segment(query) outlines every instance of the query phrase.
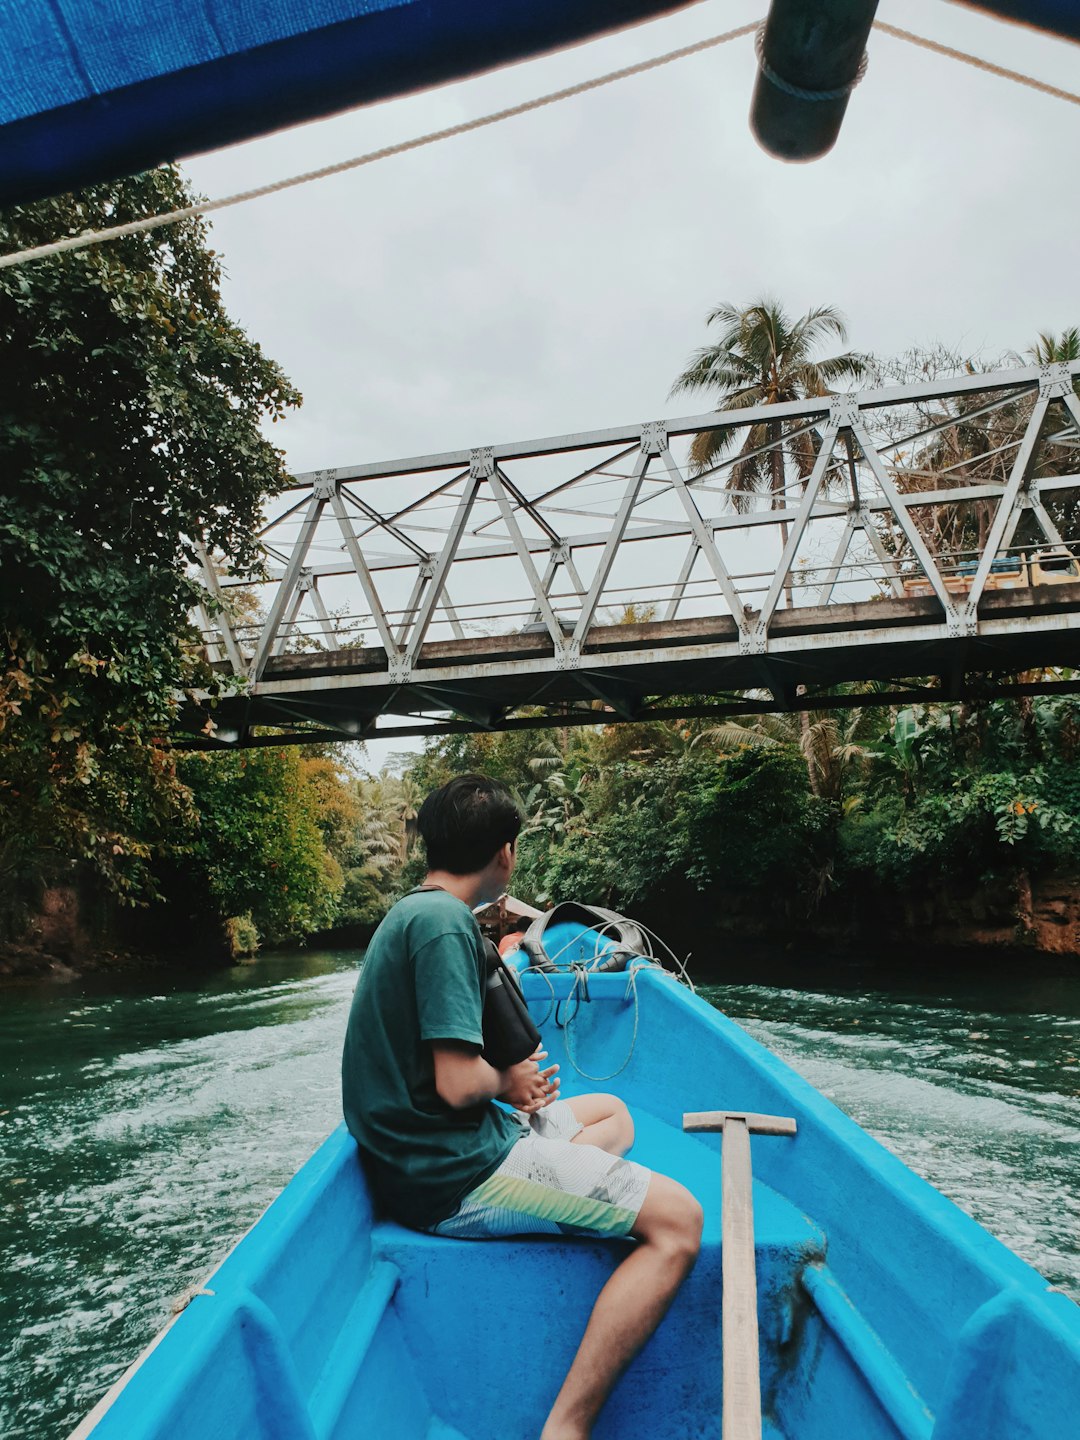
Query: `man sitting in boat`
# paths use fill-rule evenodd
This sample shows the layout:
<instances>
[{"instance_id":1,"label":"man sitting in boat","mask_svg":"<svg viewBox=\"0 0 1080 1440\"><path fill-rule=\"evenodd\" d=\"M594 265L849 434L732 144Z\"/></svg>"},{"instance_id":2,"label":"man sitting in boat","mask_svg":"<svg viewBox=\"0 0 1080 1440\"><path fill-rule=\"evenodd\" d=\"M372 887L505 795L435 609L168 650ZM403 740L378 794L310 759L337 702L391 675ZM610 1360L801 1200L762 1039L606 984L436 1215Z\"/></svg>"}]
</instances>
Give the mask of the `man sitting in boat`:
<instances>
[{"instance_id":1,"label":"man sitting in boat","mask_svg":"<svg viewBox=\"0 0 1080 1440\"><path fill-rule=\"evenodd\" d=\"M555 1066L541 1069L544 1051L500 1071L484 1059L482 1021L487 965L483 941L473 911L504 893L515 865L521 815L504 785L485 776L459 776L427 797L417 817L429 864L425 885L401 899L382 921L367 950L350 1014L342 1062L345 1121L361 1149L378 1199L389 1218L438 1235L477 1240L521 1234L632 1236L639 1242L602 1288L577 1353L544 1426L540 1440L585 1440L618 1377L659 1324L699 1251L703 1210L693 1195L678 1183L623 1157L633 1142L633 1121L617 1096L592 1094L561 1100Z\"/></svg>"}]
</instances>

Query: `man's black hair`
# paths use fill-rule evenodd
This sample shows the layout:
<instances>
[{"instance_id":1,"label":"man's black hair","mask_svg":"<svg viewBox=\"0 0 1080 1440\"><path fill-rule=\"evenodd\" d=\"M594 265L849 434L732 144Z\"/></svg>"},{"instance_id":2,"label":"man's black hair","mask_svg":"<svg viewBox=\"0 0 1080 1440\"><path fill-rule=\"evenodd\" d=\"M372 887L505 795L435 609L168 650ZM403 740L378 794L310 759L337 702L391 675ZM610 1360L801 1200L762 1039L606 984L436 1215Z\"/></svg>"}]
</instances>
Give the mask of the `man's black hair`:
<instances>
[{"instance_id":1,"label":"man's black hair","mask_svg":"<svg viewBox=\"0 0 1080 1440\"><path fill-rule=\"evenodd\" d=\"M474 874L488 865L502 845L515 842L522 825L522 816L507 787L499 781L476 773L456 777L427 796L420 809L417 819L418 830L425 844L429 868L459 875Z\"/></svg>"}]
</instances>

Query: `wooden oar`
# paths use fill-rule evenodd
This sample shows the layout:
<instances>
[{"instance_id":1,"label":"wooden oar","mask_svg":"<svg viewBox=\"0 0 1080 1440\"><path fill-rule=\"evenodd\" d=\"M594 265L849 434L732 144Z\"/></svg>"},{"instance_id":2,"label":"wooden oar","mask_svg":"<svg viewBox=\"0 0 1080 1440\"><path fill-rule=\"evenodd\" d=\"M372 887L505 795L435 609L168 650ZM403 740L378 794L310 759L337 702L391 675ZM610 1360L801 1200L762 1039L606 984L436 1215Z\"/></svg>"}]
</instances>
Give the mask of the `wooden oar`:
<instances>
[{"instance_id":1,"label":"wooden oar","mask_svg":"<svg viewBox=\"0 0 1080 1440\"><path fill-rule=\"evenodd\" d=\"M794 1118L743 1112L709 1111L683 1114L683 1129L687 1132L722 1132L722 1272L723 1440L762 1440L756 1272L752 1196L750 1133L795 1136L797 1126Z\"/></svg>"}]
</instances>

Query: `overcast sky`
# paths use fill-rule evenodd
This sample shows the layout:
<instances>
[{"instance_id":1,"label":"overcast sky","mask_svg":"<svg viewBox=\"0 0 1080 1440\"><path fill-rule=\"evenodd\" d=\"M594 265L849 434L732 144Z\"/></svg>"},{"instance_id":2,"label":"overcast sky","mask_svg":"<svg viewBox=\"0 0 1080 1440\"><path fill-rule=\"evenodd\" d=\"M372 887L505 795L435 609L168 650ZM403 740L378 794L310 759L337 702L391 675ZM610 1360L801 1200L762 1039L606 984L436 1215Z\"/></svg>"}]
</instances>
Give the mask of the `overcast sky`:
<instances>
[{"instance_id":1,"label":"overcast sky","mask_svg":"<svg viewBox=\"0 0 1080 1440\"><path fill-rule=\"evenodd\" d=\"M770 292L796 316L813 304L836 304L847 316L852 346L885 354L940 340L974 353L1026 348L1040 331L1080 323L1074 160L1080 148L1080 109L875 32L866 79L854 94L832 154L805 167L782 164L761 152L747 126L755 63L750 37L520 119L224 213L214 219L213 242L225 257L227 307L301 388L306 402L273 436L296 471L646 420L705 408L704 403L666 399L672 379L707 336L703 314L719 300L742 305ZM325 164L496 109L753 20L767 7L738 0L705 0L676 16L471 81L322 121L191 161L185 166L197 188L213 197ZM937 0L882 0L879 18L1071 90L1080 89L1080 48Z\"/></svg>"}]
</instances>

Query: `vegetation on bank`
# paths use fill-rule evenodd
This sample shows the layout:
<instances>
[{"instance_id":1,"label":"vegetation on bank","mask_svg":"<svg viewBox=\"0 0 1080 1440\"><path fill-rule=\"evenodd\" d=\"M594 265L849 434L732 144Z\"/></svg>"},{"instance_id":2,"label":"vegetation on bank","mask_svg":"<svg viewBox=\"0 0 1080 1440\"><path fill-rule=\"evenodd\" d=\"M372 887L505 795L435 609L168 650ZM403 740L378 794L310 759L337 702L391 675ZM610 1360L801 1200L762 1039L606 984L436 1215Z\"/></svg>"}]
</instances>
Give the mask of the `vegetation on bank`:
<instances>
[{"instance_id":1,"label":"vegetation on bank","mask_svg":"<svg viewBox=\"0 0 1080 1440\"><path fill-rule=\"evenodd\" d=\"M528 818L514 890L541 903L571 896L627 908L660 928L667 922L689 928L727 910L767 917L779 928L813 919L824 910L872 912L898 895L925 896L942 887L995 889L1007 898L1036 875L1080 870L1080 699L1058 696L970 705L944 704L897 711L867 708L795 715L736 721L625 725L533 735L466 737L432 744L410 773L423 788L465 768L481 768L506 780L525 801Z\"/></svg>"},{"instance_id":2,"label":"vegetation on bank","mask_svg":"<svg viewBox=\"0 0 1080 1440\"><path fill-rule=\"evenodd\" d=\"M118 915L140 911L155 946L210 942L237 953L343 925L370 926L422 871L414 821L426 790L464 768L497 774L514 788L528 817L515 890L538 903L569 896L626 907L653 921L754 908L788 925L859 896L925 892L947 875L952 885L1015 887L1034 874L1080 867L1080 705L1067 697L877 711L849 692L845 709L733 721L606 725L441 739L377 778L360 773L350 747L287 748L266 732L245 752L175 753L167 741L178 703L197 690L213 698L222 681L204 661L189 616L200 598L191 576L202 544L249 563L265 498L285 482L283 459L263 431L301 399L280 370L223 311L220 265L201 220L0 273L0 574L0 941L17 939L49 886L79 889L105 938L119 935ZM826 306L794 321L771 299L742 309L724 304L708 315L720 338L694 355L675 383L731 408L823 393L845 382L962 368L962 358L931 351L884 363L848 350L823 358L816 351L847 339L841 316ZM163 170L0 213L0 249L7 250L190 202L177 170ZM919 485L945 470L974 482L995 477L1026 414L1020 401L982 417L959 402L908 469ZM724 478L736 509L763 492L775 507L813 468L812 433L780 424L751 427ZM925 539L936 552L979 543L986 506L933 514ZM1034 359L1072 359L1080 350L1077 331L1039 338ZM697 436L691 462L700 471L723 458L728 436ZM1048 434L1047 474L1073 464L1073 452ZM1064 534L1076 533L1072 498L1048 501Z\"/></svg>"},{"instance_id":3,"label":"vegetation on bank","mask_svg":"<svg viewBox=\"0 0 1080 1440\"><path fill-rule=\"evenodd\" d=\"M300 401L282 372L227 316L220 298L220 267L201 219L0 272L0 575L0 898L0 924L10 933L25 918L42 886L76 866L119 902L140 902L155 893L155 866L192 818L191 799L165 741L179 693L214 684L193 647L189 614L199 595L189 575L197 541L252 559L263 502L286 478L282 458L260 428ZM193 197L174 167L0 212L0 249L6 251L188 205Z\"/></svg>"}]
</instances>

